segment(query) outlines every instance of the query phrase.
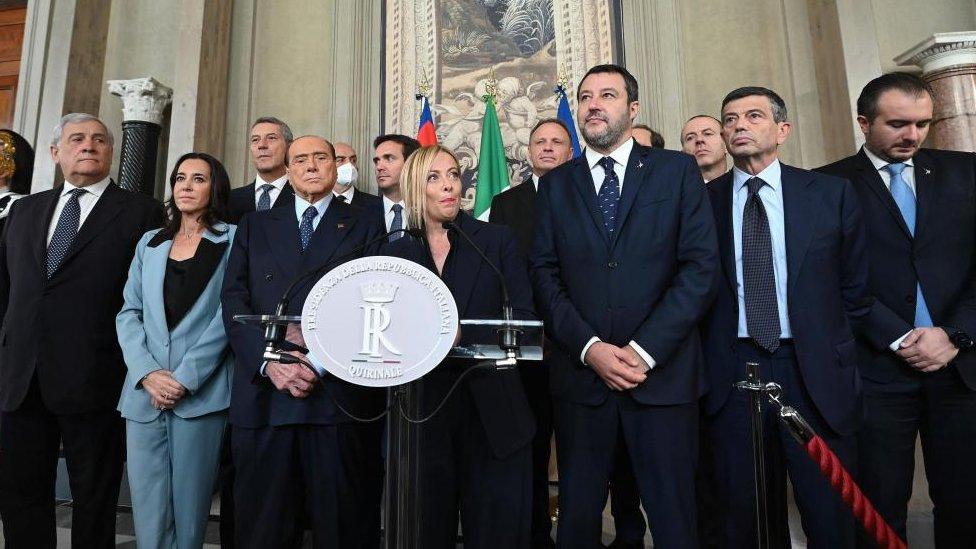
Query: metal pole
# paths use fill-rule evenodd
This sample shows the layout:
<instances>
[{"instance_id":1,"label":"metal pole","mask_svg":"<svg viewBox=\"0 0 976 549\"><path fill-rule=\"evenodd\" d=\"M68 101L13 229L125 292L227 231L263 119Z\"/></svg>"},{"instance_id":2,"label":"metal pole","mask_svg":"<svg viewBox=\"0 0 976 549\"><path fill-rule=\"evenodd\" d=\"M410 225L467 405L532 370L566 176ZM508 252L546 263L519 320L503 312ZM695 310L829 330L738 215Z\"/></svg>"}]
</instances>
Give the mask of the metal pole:
<instances>
[{"instance_id":1,"label":"metal pole","mask_svg":"<svg viewBox=\"0 0 976 549\"><path fill-rule=\"evenodd\" d=\"M770 548L768 517L767 494L764 457L763 415L762 404L764 397L764 386L761 381L759 371L759 364L755 362L748 362L747 367L747 378L745 382L737 385L749 392L750 406L752 414L752 436L754 459L755 487L756 493L757 548L762 549Z\"/></svg>"},{"instance_id":2,"label":"metal pole","mask_svg":"<svg viewBox=\"0 0 976 549\"><path fill-rule=\"evenodd\" d=\"M419 527L422 516L419 486L419 434L420 426L410 422L403 416L403 411L415 418L420 416L421 382L414 382L391 388L388 394L389 404L387 447L386 487L384 505L384 548L389 549L420 549Z\"/></svg>"}]
</instances>

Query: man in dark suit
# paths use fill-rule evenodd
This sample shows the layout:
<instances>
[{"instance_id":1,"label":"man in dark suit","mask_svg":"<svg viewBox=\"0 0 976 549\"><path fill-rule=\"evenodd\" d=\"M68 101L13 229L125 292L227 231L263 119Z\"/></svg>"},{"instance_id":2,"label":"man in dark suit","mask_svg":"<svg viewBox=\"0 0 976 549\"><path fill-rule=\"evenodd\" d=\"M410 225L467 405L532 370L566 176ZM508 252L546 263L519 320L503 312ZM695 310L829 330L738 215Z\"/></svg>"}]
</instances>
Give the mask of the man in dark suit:
<instances>
[{"instance_id":1,"label":"man in dark suit","mask_svg":"<svg viewBox=\"0 0 976 549\"><path fill-rule=\"evenodd\" d=\"M856 461L855 433L859 418L859 390L853 334L868 312L866 239L855 192L848 181L788 166L778 161L778 148L787 138L791 129L783 99L770 89L748 86L729 92L722 104L723 137L734 162L734 169L708 184L724 272L716 276L717 296L703 324L706 366L710 383L706 404L715 462L715 474L721 508L721 547L754 547L757 542L752 445L750 441L750 412L747 393L732 388L735 382L746 378L746 362L758 362L762 379L782 385L784 401L795 407L852 471ZM810 547L852 547L855 530L851 514L816 466L766 406L764 439L773 547L790 547L785 494L787 473L792 484Z\"/></svg>"},{"instance_id":2,"label":"man in dark suit","mask_svg":"<svg viewBox=\"0 0 976 549\"><path fill-rule=\"evenodd\" d=\"M515 232L519 248L523 255L528 255L531 246L536 213L535 202L539 179L552 169L574 157L568 128L558 118L547 118L539 121L530 133L528 155L532 173L522 183L493 197L488 221L508 226ZM540 548L553 546L549 513L549 466L551 443L553 433L552 412L552 403L549 391L549 367L546 362L519 369L519 373L536 420L536 431L532 447L532 547Z\"/></svg>"},{"instance_id":3,"label":"man in dark suit","mask_svg":"<svg viewBox=\"0 0 976 549\"><path fill-rule=\"evenodd\" d=\"M358 155L350 144L342 142L336 142L337 181L333 193L337 199L364 210L376 210L381 202L380 197L355 188L359 176L358 167Z\"/></svg>"},{"instance_id":4,"label":"man in dark suit","mask_svg":"<svg viewBox=\"0 0 976 549\"><path fill-rule=\"evenodd\" d=\"M9 547L56 547L54 493L59 447L63 444L73 501L71 543L77 547L114 547L116 506L124 457L123 422L116 408L127 369L115 333L115 317L122 305L122 291L136 243L147 230L161 226L164 216L159 203L144 195L123 190L109 180L114 140L106 126L94 116L76 113L64 116L54 131L50 153L66 178L63 186L23 198L14 203L0 246L0 314L3 318L0 359L0 507L5 540Z\"/></svg>"},{"instance_id":5,"label":"man in dark suit","mask_svg":"<svg viewBox=\"0 0 976 549\"><path fill-rule=\"evenodd\" d=\"M288 178L296 193L293 207L272 209L244 217L239 225L224 281L222 302L229 339L236 358L230 413L233 458L235 467L236 544L246 547L294 547L301 542L300 516L311 528L315 547L377 547L379 543L379 496L373 488L382 485L378 430L351 421L338 406L360 417L375 416L384 404L384 393L358 387L329 376L319 381L305 366L263 361L264 337L260 327L235 323L233 315L272 312L288 285L299 275L330 262L339 263L368 253L363 247L380 234L379 226L360 210L334 199L336 172L333 146L320 136L296 138L287 151ZM299 314L314 280L296 286L287 314ZM289 341L301 346L299 329L289 330Z\"/></svg>"},{"instance_id":6,"label":"man in dark suit","mask_svg":"<svg viewBox=\"0 0 976 549\"><path fill-rule=\"evenodd\" d=\"M613 64L592 67L579 85L577 116L587 148L583 155L550 171L541 179L537 203L537 221L530 265L536 301L554 345L549 359L560 476L560 512L557 546L591 548L599 543L607 486L622 432L656 545L664 547L697 547L694 482L697 447L698 400L705 388L697 326L709 303L718 262L714 223L698 168L692 158L681 153L635 145L630 127L639 110L637 82L625 68Z\"/></svg>"},{"instance_id":7,"label":"man in dark suit","mask_svg":"<svg viewBox=\"0 0 976 549\"><path fill-rule=\"evenodd\" d=\"M859 366L864 385L865 421L859 435L860 485L885 518L904 537L914 469L915 441L920 432L930 495L934 503L935 542L938 547L976 547L976 474L971 467L976 461L976 359L971 343L976 332L976 155L969 153L921 149L934 114L930 87L918 76L893 72L867 83L858 100L858 120L866 141L859 153L819 170L851 180L860 199L869 237L870 278L869 289L874 301L858 344Z\"/></svg>"},{"instance_id":8,"label":"man in dark suit","mask_svg":"<svg viewBox=\"0 0 976 549\"><path fill-rule=\"evenodd\" d=\"M245 213L280 207L290 207L293 203L293 191L285 174L285 157L287 148L293 138L292 131L286 123L276 117L259 117L252 125L249 138L249 149L256 172L255 180L250 184L232 190L229 199L229 222L236 224Z\"/></svg>"},{"instance_id":9,"label":"man in dark suit","mask_svg":"<svg viewBox=\"0 0 976 549\"><path fill-rule=\"evenodd\" d=\"M407 214L400 184L400 174L407 158L420 147L419 141L406 135L396 134L386 134L377 137L373 142L374 152L373 161L375 176L381 199L378 205L377 211L383 221L384 227L387 232L404 228L406 224ZM390 235L390 240L395 241L404 235L400 234Z\"/></svg>"}]
</instances>

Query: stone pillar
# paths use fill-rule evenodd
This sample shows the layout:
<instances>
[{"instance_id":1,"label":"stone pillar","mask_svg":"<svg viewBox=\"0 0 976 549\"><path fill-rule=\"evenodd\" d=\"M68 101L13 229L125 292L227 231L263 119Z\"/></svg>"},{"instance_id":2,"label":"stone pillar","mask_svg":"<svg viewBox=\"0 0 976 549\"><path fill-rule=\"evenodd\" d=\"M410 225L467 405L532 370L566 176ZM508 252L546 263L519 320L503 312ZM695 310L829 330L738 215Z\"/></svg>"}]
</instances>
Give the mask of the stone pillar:
<instances>
[{"instance_id":1,"label":"stone pillar","mask_svg":"<svg viewBox=\"0 0 976 549\"><path fill-rule=\"evenodd\" d=\"M130 80L108 80L109 91L123 100L123 131L119 169L119 185L129 190L141 192L154 197L156 183L155 179L159 139L164 108L171 103L173 91L150 77Z\"/></svg>"},{"instance_id":2,"label":"stone pillar","mask_svg":"<svg viewBox=\"0 0 976 549\"><path fill-rule=\"evenodd\" d=\"M912 65L921 67L923 77L933 89L934 117L928 140L934 148L976 152L976 31L937 33L894 59L900 65Z\"/></svg>"}]
</instances>

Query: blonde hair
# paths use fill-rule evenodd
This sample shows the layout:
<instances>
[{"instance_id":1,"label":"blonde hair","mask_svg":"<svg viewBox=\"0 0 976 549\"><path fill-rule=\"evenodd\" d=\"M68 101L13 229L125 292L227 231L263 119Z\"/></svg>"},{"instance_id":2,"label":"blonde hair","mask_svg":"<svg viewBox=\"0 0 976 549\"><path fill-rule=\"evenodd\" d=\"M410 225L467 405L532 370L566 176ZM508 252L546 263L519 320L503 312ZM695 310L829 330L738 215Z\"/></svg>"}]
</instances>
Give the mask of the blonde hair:
<instances>
[{"instance_id":1,"label":"blonde hair","mask_svg":"<svg viewBox=\"0 0 976 549\"><path fill-rule=\"evenodd\" d=\"M445 153L453 159L455 165L459 165L457 157L449 150L439 145L434 145L419 148L408 156L400 173L400 187L407 212L408 227L425 229L424 221L426 213L426 185L428 174L435 159L441 153Z\"/></svg>"}]
</instances>

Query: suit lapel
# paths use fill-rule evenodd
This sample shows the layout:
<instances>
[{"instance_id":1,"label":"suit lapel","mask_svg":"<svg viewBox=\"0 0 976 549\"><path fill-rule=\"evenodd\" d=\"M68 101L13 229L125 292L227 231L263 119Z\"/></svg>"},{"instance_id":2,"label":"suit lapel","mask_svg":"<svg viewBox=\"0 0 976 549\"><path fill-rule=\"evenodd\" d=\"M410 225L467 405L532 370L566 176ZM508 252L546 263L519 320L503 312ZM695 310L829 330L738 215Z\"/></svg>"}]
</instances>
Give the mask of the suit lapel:
<instances>
[{"instance_id":1,"label":"suit lapel","mask_svg":"<svg viewBox=\"0 0 976 549\"><path fill-rule=\"evenodd\" d=\"M591 172L587 163L585 154L581 154L580 156L573 160L574 164L572 171L573 183L583 202L588 211L596 229L601 238L609 249L610 241L603 223L603 215L597 204L597 198L594 184Z\"/></svg>"},{"instance_id":2,"label":"suit lapel","mask_svg":"<svg viewBox=\"0 0 976 549\"><path fill-rule=\"evenodd\" d=\"M885 185L880 175L862 149L856 156L856 167L861 177L862 183L867 186L893 217L895 222L901 229L906 238L911 238L911 233L908 228L900 211L889 190ZM918 188L917 172L921 170L916 170L916 188Z\"/></svg>"},{"instance_id":3,"label":"suit lapel","mask_svg":"<svg viewBox=\"0 0 976 549\"><path fill-rule=\"evenodd\" d=\"M160 333L168 333L169 331L166 321L164 298L164 282L168 256L173 244L172 238L162 241L157 247L146 247L146 255L143 262L143 276L147 281L143 302L144 308L155 307L160 307L159 314L155 315L155 325Z\"/></svg>"},{"instance_id":4,"label":"suit lapel","mask_svg":"<svg viewBox=\"0 0 976 549\"><path fill-rule=\"evenodd\" d=\"M294 192L290 184L286 181L274 203L272 204L271 208L281 207L285 207L294 203ZM253 199L252 201L252 207L253 205Z\"/></svg>"},{"instance_id":5,"label":"suit lapel","mask_svg":"<svg viewBox=\"0 0 976 549\"><path fill-rule=\"evenodd\" d=\"M455 271L454 280L454 296L458 307L459 315L463 318L479 277L484 261L463 237L456 234L454 244L456 248L456 256L454 260L455 270L462 266L474 266L472 273L464 273ZM477 244L478 240L477 233L481 230L481 226L477 223L472 222L465 214L461 213L457 219L461 227Z\"/></svg>"},{"instance_id":6,"label":"suit lapel","mask_svg":"<svg viewBox=\"0 0 976 549\"><path fill-rule=\"evenodd\" d=\"M267 215L268 222L265 226L265 234L268 246L278 266L288 279L296 275L302 260L302 255L298 233L298 222L293 209L289 208L272 208Z\"/></svg>"},{"instance_id":7,"label":"suit lapel","mask_svg":"<svg viewBox=\"0 0 976 549\"><path fill-rule=\"evenodd\" d=\"M353 229L356 220L351 211L352 206L333 198L326 210L321 220L312 235L307 248L301 259L301 268L303 273L324 264L331 258L342 241Z\"/></svg>"},{"instance_id":8,"label":"suit lapel","mask_svg":"<svg viewBox=\"0 0 976 549\"><path fill-rule=\"evenodd\" d=\"M32 245L38 265L40 266L40 270L46 274L47 240L48 233L53 214L62 191L63 187L60 186L53 189L48 195L44 201L39 204L39 214L34 216L33 223L34 225L32 235L33 240Z\"/></svg>"},{"instance_id":9,"label":"suit lapel","mask_svg":"<svg viewBox=\"0 0 976 549\"><path fill-rule=\"evenodd\" d=\"M930 157L923 150L914 158L914 176L916 195L916 211L915 240L919 243L921 238L927 234L927 229L931 227L936 220L932 216L940 210L937 206L939 196L936 187L936 168Z\"/></svg>"},{"instance_id":10,"label":"suit lapel","mask_svg":"<svg viewBox=\"0 0 976 549\"><path fill-rule=\"evenodd\" d=\"M788 285L786 290L790 296L813 235L818 207L820 201L812 187L813 181L812 173L804 172L783 164L781 180L784 206L784 224L786 245Z\"/></svg>"},{"instance_id":11,"label":"suit lapel","mask_svg":"<svg viewBox=\"0 0 976 549\"><path fill-rule=\"evenodd\" d=\"M727 282L733 295L737 294L734 249L734 237L732 219L732 193L733 179L730 172L708 184L715 197L714 215L719 236L719 248L721 261Z\"/></svg>"},{"instance_id":12,"label":"suit lapel","mask_svg":"<svg viewBox=\"0 0 976 549\"><path fill-rule=\"evenodd\" d=\"M122 206L127 191L123 191L111 182L103 192L80 228L61 263L60 270L82 249L94 238L109 226L111 221L122 211Z\"/></svg>"},{"instance_id":13,"label":"suit lapel","mask_svg":"<svg viewBox=\"0 0 976 549\"><path fill-rule=\"evenodd\" d=\"M629 157L624 177L624 181L617 214L613 239L613 243L616 242L632 207L641 186L645 181L644 175L647 171L649 162L647 158L648 149L635 143Z\"/></svg>"}]
</instances>

